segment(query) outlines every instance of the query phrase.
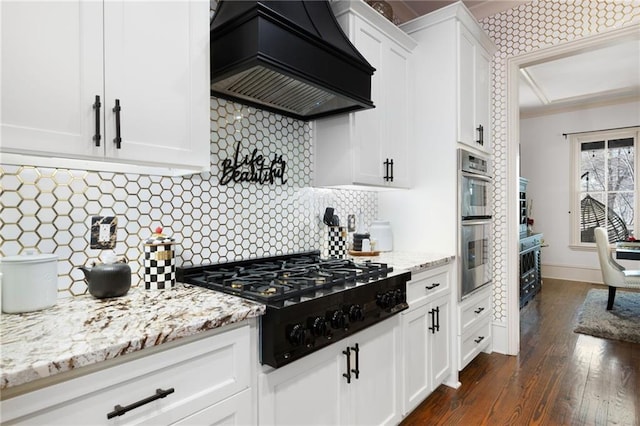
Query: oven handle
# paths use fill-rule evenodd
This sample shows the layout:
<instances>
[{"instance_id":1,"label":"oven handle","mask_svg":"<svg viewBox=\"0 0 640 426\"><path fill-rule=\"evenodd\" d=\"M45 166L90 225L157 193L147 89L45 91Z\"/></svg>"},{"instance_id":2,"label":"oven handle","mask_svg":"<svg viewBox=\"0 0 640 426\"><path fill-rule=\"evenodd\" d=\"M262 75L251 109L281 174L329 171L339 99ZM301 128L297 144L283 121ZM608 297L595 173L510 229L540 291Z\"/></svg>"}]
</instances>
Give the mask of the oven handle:
<instances>
[{"instance_id":1,"label":"oven handle","mask_svg":"<svg viewBox=\"0 0 640 426\"><path fill-rule=\"evenodd\" d=\"M462 226L468 226L485 225L489 225L491 224L491 220L490 218L488 219L466 220L462 220L461 223Z\"/></svg>"},{"instance_id":2,"label":"oven handle","mask_svg":"<svg viewBox=\"0 0 640 426\"><path fill-rule=\"evenodd\" d=\"M488 182L492 182L492 177L490 176L477 174L463 171L460 171L461 175L461 176L466 177L472 179L480 180Z\"/></svg>"}]
</instances>

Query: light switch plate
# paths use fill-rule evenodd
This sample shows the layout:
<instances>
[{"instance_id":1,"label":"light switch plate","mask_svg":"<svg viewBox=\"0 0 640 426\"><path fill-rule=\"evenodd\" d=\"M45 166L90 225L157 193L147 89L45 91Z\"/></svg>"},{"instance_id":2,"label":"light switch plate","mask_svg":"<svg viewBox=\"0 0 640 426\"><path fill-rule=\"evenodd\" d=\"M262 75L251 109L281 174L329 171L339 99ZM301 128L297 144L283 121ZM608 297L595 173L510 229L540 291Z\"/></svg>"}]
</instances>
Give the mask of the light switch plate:
<instances>
[{"instance_id":1,"label":"light switch plate","mask_svg":"<svg viewBox=\"0 0 640 426\"><path fill-rule=\"evenodd\" d=\"M116 243L117 217L92 216L91 221L91 232L90 247L93 249L114 249Z\"/></svg>"}]
</instances>

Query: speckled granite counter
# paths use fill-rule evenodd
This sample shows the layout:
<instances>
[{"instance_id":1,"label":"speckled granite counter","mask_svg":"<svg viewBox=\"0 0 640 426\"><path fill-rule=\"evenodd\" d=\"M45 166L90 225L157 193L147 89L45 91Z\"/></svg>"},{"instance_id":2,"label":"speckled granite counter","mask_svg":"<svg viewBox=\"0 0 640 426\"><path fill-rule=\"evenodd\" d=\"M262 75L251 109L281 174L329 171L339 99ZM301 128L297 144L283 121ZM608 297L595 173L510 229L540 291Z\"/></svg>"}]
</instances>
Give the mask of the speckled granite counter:
<instances>
[{"instance_id":1,"label":"speckled granite counter","mask_svg":"<svg viewBox=\"0 0 640 426\"><path fill-rule=\"evenodd\" d=\"M134 288L124 297L98 300L89 295L71 298L59 299L55 306L41 311L19 314L4 314L0 315L1 369L0 390L48 377L77 368L94 364L140 350L261 315L266 311L264 305L205 289L178 284L175 289L167 291L146 291L141 288Z\"/></svg>"},{"instance_id":2,"label":"speckled granite counter","mask_svg":"<svg viewBox=\"0 0 640 426\"><path fill-rule=\"evenodd\" d=\"M432 253L406 252L400 252L394 251L392 252L383 252L376 256L369 257L367 256L350 256L355 260L370 260L374 262L379 262L386 263L393 266L394 270L399 270L401 269L408 270L413 273L419 273L419 272L447 264L453 261L456 256Z\"/></svg>"}]
</instances>

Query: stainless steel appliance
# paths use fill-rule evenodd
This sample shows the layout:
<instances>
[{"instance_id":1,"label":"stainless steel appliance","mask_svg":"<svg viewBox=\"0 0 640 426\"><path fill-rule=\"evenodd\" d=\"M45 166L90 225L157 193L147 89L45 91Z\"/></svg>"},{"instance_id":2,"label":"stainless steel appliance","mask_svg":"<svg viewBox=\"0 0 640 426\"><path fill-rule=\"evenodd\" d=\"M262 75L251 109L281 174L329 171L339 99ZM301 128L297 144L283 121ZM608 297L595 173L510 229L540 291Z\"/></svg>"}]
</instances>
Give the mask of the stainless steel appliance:
<instances>
[{"instance_id":1,"label":"stainless steel appliance","mask_svg":"<svg viewBox=\"0 0 640 426\"><path fill-rule=\"evenodd\" d=\"M490 191L490 187L492 179L489 174L489 160L485 158L459 148L460 214L463 220L491 219Z\"/></svg>"},{"instance_id":2,"label":"stainless steel appliance","mask_svg":"<svg viewBox=\"0 0 640 426\"><path fill-rule=\"evenodd\" d=\"M406 283L410 278L410 272L395 272L387 264L371 262L356 262L344 259L321 259L318 251L236 262L177 268L177 279L182 282L220 291L266 304L266 312L260 319L260 363L278 368L386 319L409 307L406 301Z\"/></svg>"},{"instance_id":3,"label":"stainless steel appliance","mask_svg":"<svg viewBox=\"0 0 640 426\"><path fill-rule=\"evenodd\" d=\"M460 239L459 246L460 272L459 293L461 300L480 288L492 282L491 243L491 199L490 195L492 179L490 175L490 159L459 148L458 153L459 175L458 179L459 195Z\"/></svg>"}]
</instances>

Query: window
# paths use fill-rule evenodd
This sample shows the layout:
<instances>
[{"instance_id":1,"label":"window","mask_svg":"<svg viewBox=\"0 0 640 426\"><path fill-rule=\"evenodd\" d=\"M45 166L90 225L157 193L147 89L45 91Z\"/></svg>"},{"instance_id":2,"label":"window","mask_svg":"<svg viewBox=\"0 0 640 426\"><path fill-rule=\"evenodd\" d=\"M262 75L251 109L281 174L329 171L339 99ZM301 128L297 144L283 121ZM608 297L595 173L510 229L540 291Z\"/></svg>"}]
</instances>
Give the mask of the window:
<instances>
[{"instance_id":1,"label":"window","mask_svg":"<svg viewBox=\"0 0 640 426\"><path fill-rule=\"evenodd\" d=\"M573 178L572 239L573 245L579 247L589 247L595 245L594 229L599 226L607 228L610 242L622 241L635 234L635 229L638 217L638 188L635 171L638 160L638 132L640 128L603 132L583 133L579 135L573 135L571 139L573 156Z\"/></svg>"}]
</instances>

